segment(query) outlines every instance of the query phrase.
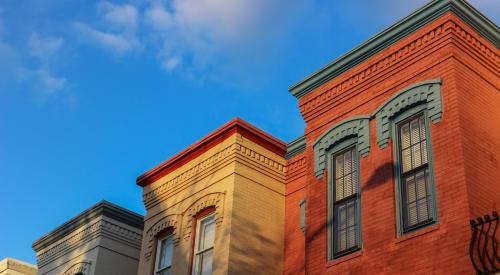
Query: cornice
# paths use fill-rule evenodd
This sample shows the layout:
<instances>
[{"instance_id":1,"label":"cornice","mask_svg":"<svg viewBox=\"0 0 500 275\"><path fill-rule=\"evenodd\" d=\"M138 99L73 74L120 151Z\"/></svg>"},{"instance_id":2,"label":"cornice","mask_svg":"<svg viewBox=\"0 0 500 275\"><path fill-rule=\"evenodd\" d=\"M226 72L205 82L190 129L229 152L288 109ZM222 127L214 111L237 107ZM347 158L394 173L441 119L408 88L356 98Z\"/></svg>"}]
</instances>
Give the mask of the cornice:
<instances>
[{"instance_id":1,"label":"cornice","mask_svg":"<svg viewBox=\"0 0 500 275\"><path fill-rule=\"evenodd\" d=\"M236 143L233 143L224 147L215 152L205 159L201 160L198 164L194 165L178 175L157 186L153 187L153 189L149 191L145 191L143 195L143 202L146 208L149 209L165 198L176 193L176 191L186 184L195 180L199 180L210 174L215 173L216 170L222 167L221 163L229 162L231 157L233 156L236 149Z\"/></svg>"},{"instance_id":2,"label":"cornice","mask_svg":"<svg viewBox=\"0 0 500 275\"><path fill-rule=\"evenodd\" d=\"M13 271L12 270L20 272L24 274L27 274L34 275L38 272L36 266L25 262L10 258L6 258L1 261L0 262L0 273L9 270Z\"/></svg>"},{"instance_id":3,"label":"cornice","mask_svg":"<svg viewBox=\"0 0 500 275\"><path fill-rule=\"evenodd\" d=\"M145 191L143 195L143 201L146 208L149 209L168 197L174 195L180 189L187 184L192 184L200 180L222 168L227 164L234 160L234 157L241 156L246 160L250 161L263 169L262 172L266 172L275 177L283 179L286 171L286 165L284 159L282 163L268 155L251 148L253 146L245 146L243 140L243 135L238 140L214 152L208 157L200 161L180 174L154 187L149 191Z\"/></svg>"},{"instance_id":4,"label":"cornice","mask_svg":"<svg viewBox=\"0 0 500 275\"><path fill-rule=\"evenodd\" d=\"M287 174L286 176L287 180L287 184L291 181L295 180L298 176L300 176L304 173L306 169L307 157L303 155L303 156L297 159L295 159L287 165Z\"/></svg>"},{"instance_id":5,"label":"cornice","mask_svg":"<svg viewBox=\"0 0 500 275\"><path fill-rule=\"evenodd\" d=\"M98 219L91 223L87 222L87 226L69 235L63 240L53 244L49 247L45 247L37 251L37 258L38 266L43 266L57 258L102 235L113 237L115 240L119 240L138 249L141 247L142 235L135 231L125 227L118 223L103 219Z\"/></svg>"},{"instance_id":6,"label":"cornice","mask_svg":"<svg viewBox=\"0 0 500 275\"><path fill-rule=\"evenodd\" d=\"M306 145L306 139L305 135L302 136L292 141L287 144L287 153L285 154L285 158L288 159L292 158L292 157L305 151Z\"/></svg>"},{"instance_id":7,"label":"cornice","mask_svg":"<svg viewBox=\"0 0 500 275\"><path fill-rule=\"evenodd\" d=\"M286 144L282 141L263 131L243 120L239 118L235 118L197 142L187 148L171 158L145 173L137 178L136 182L139 186L144 187L156 181L162 177L184 165L190 161L201 155L222 142L237 132L242 135L277 155L284 156L286 152Z\"/></svg>"},{"instance_id":8,"label":"cornice","mask_svg":"<svg viewBox=\"0 0 500 275\"><path fill-rule=\"evenodd\" d=\"M312 97L307 98L307 101L303 101L299 107L304 118L307 122L313 117L324 112L325 108L331 109L333 104L343 98L351 96L355 92L354 88L367 90L365 89L372 86L389 73L389 70L393 70L406 64L416 57L423 58L423 55L430 54L433 52L430 47L437 47L442 48L444 43L451 43L457 40L463 40L469 48L473 49L492 64L488 66L495 66L499 59L498 55L491 46L484 43L468 30L457 23L454 16L450 16L439 22L435 22L434 26L426 32L418 36L413 36L413 38L402 45L359 68L355 73L346 78L339 81L331 87Z\"/></svg>"},{"instance_id":9,"label":"cornice","mask_svg":"<svg viewBox=\"0 0 500 275\"><path fill-rule=\"evenodd\" d=\"M101 201L93 206L57 228L34 242L32 246L36 253L48 247L69 235L79 228L87 226L90 221L98 217L104 216L141 230L143 229L143 216L121 207L106 201Z\"/></svg>"},{"instance_id":10,"label":"cornice","mask_svg":"<svg viewBox=\"0 0 500 275\"><path fill-rule=\"evenodd\" d=\"M434 0L371 38L357 47L345 54L341 56L314 73L290 87L289 90L292 95L299 99L313 90L361 63L428 24L434 21L447 12L452 12L464 22L473 28L498 49L500 45L500 32L498 26L478 11L464 0Z\"/></svg>"}]
</instances>

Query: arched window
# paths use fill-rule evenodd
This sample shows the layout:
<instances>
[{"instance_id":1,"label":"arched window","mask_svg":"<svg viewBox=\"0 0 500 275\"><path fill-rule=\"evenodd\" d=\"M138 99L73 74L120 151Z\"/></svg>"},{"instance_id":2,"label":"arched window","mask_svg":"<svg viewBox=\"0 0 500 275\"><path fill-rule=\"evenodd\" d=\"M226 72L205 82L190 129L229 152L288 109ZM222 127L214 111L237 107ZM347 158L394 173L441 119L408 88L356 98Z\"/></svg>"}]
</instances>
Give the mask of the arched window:
<instances>
[{"instance_id":1,"label":"arched window","mask_svg":"<svg viewBox=\"0 0 500 275\"><path fill-rule=\"evenodd\" d=\"M369 116L358 116L343 121L335 125L319 138L313 146L315 157L315 173L317 177L322 177L326 169L328 177L328 259L332 260L361 249L361 220L360 201L361 195L359 165L359 156L368 154L370 147L369 136Z\"/></svg>"},{"instance_id":2,"label":"arched window","mask_svg":"<svg viewBox=\"0 0 500 275\"><path fill-rule=\"evenodd\" d=\"M418 83L402 90L385 102L375 113L377 121L377 140L380 147L385 148L388 142L388 138L392 136L394 156L394 169L396 185L397 223L399 236L427 225L437 222L437 205L435 191L432 160L431 139L429 121L438 122L442 117L441 94L441 80L432 80Z\"/></svg>"}]
</instances>

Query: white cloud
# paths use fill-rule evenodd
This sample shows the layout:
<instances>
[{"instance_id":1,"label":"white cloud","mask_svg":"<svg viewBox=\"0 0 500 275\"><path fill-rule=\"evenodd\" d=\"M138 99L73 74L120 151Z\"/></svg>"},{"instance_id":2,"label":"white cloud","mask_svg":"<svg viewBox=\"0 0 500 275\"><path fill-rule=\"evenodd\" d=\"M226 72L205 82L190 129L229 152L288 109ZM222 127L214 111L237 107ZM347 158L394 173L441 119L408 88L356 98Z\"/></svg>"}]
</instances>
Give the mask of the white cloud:
<instances>
[{"instance_id":1,"label":"white cloud","mask_svg":"<svg viewBox=\"0 0 500 275\"><path fill-rule=\"evenodd\" d=\"M219 69L231 63L241 65L241 61L252 63L257 61L255 57L259 55L263 56L279 43L283 33L291 33L290 19L301 7L306 5L307 1L299 0L293 1L277 0L273 1L263 0L173 0L168 2L168 8L165 1L153 0L144 13L145 21L152 31L150 36L161 40L161 52L158 54L162 60L163 68L169 71L183 68L189 71L211 68Z\"/></svg>"},{"instance_id":2,"label":"white cloud","mask_svg":"<svg viewBox=\"0 0 500 275\"><path fill-rule=\"evenodd\" d=\"M122 5L118 5L107 2L102 2L98 4L98 8L103 14L105 20L109 23L116 27L124 28L128 31L134 31L137 26L138 18L138 13L137 8L129 4Z\"/></svg>"},{"instance_id":3,"label":"white cloud","mask_svg":"<svg viewBox=\"0 0 500 275\"><path fill-rule=\"evenodd\" d=\"M64 43L64 39L60 37L56 38L52 38L48 37L46 38L40 37L37 33L33 33L30 37L28 41L28 48L29 54L35 57L42 59L46 59L51 57L55 54L60 50Z\"/></svg>"},{"instance_id":4,"label":"white cloud","mask_svg":"<svg viewBox=\"0 0 500 275\"><path fill-rule=\"evenodd\" d=\"M128 4L119 5L108 2L101 2L97 4L97 9L103 20L102 24L97 27L91 26L85 23L79 22L74 23L75 28L79 34L86 42L95 44L108 49L117 55L121 55L142 50L143 46L139 40L136 33L137 33L139 13L135 6Z\"/></svg>"},{"instance_id":5,"label":"white cloud","mask_svg":"<svg viewBox=\"0 0 500 275\"><path fill-rule=\"evenodd\" d=\"M148 23L151 24L154 29L157 30L163 31L167 30L173 26L173 20L172 15L168 12L166 10L161 2L162 1L154 1L152 5L146 10L145 14L145 18Z\"/></svg>"},{"instance_id":6,"label":"white cloud","mask_svg":"<svg viewBox=\"0 0 500 275\"><path fill-rule=\"evenodd\" d=\"M173 58L169 58L162 63L163 67L167 72L171 72L172 71L177 67L179 66L181 62L180 58L176 57L171 57Z\"/></svg>"},{"instance_id":7,"label":"white cloud","mask_svg":"<svg viewBox=\"0 0 500 275\"><path fill-rule=\"evenodd\" d=\"M36 75L37 75L40 82L43 87L43 90L49 93L54 93L58 91L63 90L67 85L67 80L64 78L59 78L53 75L46 69L42 68L35 71Z\"/></svg>"},{"instance_id":8,"label":"white cloud","mask_svg":"<svg viewBox=\"0 0 500 275\"><path fill-rule=\"evenodd\" d=\"M83 38L89 41L110 49L116 54L120 55L138 50L142 48L141 44L134 35L131 35L119 33L105 32L97 30L83 23L75 23L75 27Z\"/></svg>"}]
</instances>

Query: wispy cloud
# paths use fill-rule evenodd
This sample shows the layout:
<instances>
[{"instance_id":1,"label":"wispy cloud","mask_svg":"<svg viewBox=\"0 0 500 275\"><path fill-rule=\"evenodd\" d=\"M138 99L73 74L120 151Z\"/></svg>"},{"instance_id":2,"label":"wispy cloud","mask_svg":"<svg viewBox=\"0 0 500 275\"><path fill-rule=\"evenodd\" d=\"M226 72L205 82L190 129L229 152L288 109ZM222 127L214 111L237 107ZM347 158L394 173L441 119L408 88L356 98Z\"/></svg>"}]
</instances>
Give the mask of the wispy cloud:
<instances>
[{"instance_id":1,"label":"wispy cloud","mask_svg":"<svg viewBox=\"0 0 500 275\"><path fill-rule=\"evenodd\" d=\"M62 47L64 43L64 39L60 37L55 38L47 37L40 37L40 35L36 33L32 33L28 41L28 53L32 56L42 60L46 60L54 56Z\"/></svg>"},{"instance_id":2,"label":"wispy cloud","mask_svg":"<svg viewBox=\"0 0 500 275\"><path fill-rule=\"evenodd\" d=\"M237 71L235 67L258 62L265 63L266 57L271 57L271 53L284 37L292 32L294 16L309 4L305 0L289 1L279 0L275 1L257 0L173 0L168 2L156 0L151 2L144 12L144 21L150 32L149 36L160 40L160 49L158 55L162 61L163 68L168 71L180 70L189 71L217 71L223 69L227 71Z\"/></svg>"},{"instance_id":3,"label":"wispy cloud","mask_svg":"<svg viewBox=\"0 0 500 275\"><path fill-rule=\"evenodd\" d=\"M142 47L141 43L137 39L134 35L120 34L109 32L100 31L93 28L83 23L75 23L75 27L83 39L103 47L109 49L114 53L118 55L122 55L126 53L141 49Z\"/></svg>"},{"instance_id":4,"label":"wispy cloud","mask_svg":"<svg viewBox=\"0 0 500 275\"><path fill-rule=\"evenodd\" d=\"M26 47L17 47L6 41L0 35L0 68L3 73L0 78L0 86L7 87L9 83L19 83L19 85L27 87L33 91L38 100L46 101L47 97L61 96L65 97L69 95L75 100L68 89L68 82L65 77L57 76L54 72L53 65L60 54L64 43L64 39L60 37L45 37L37 33L33 33L25 40Z\"/></svg>"},{"instance_id":5,"label":"wispy cloud","mask_svg":"<svg viewBox=\"0 0 500 275\"><path fill-rule=\"evenodd\" d=\"M75 22L74 27L83 40L110 50L117 55L121 55L142 50L143 46L137 37L136 32L138 25L138 17L139 17L137 8L129 4L119 5L108 2L101 2L97 4L97 10L100 16L102 16L103 22L100 26L100 28L91 26L82 22Z\"/></svg>"},{"instance_id":6,"label":"wispy cloud","mask_svg":"<svg viewBox=\"0 0 500 275\"><path fill-rule=\"evenodd\" d=\"M98 10L103 14L105 20L109 23L118 28L123 28L127 31L135 31L137 26L138 18L138 12L136 7L132 5L128 4L120 5L113 4L109 2L100 2L97 6Z\"/></svg>"}]
</instances>

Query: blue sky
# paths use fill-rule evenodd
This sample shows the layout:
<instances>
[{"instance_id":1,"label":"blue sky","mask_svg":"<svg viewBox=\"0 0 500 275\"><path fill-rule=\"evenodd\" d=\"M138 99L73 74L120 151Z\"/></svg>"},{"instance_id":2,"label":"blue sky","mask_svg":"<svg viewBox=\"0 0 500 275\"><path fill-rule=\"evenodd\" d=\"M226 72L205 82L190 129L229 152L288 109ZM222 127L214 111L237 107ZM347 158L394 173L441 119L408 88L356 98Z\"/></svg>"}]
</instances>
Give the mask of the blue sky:
<instances>
[{"instance_id":1,"label":"blue sky","mask_svg":"<svg viewBox=\"0 0 500 275\"><path fill-rule=\"evenodd\" d=\"M135 177L176 153L234 117L239 116L285 141L289 141L301 135L304 125L294 99L287 91L288 87L425 3L421 0L410 1L390 0L370 1L270 0L132 0L128 1L50 0L0 0L0 191L0 259L8 256L35 263L35 255L31 248L33 241L100 200L105 199L143 214L140 188L135 185ZM476 0L471 2L496 22L500 17L500 2L496 0Z\"/></svg>"}]
</instances>

